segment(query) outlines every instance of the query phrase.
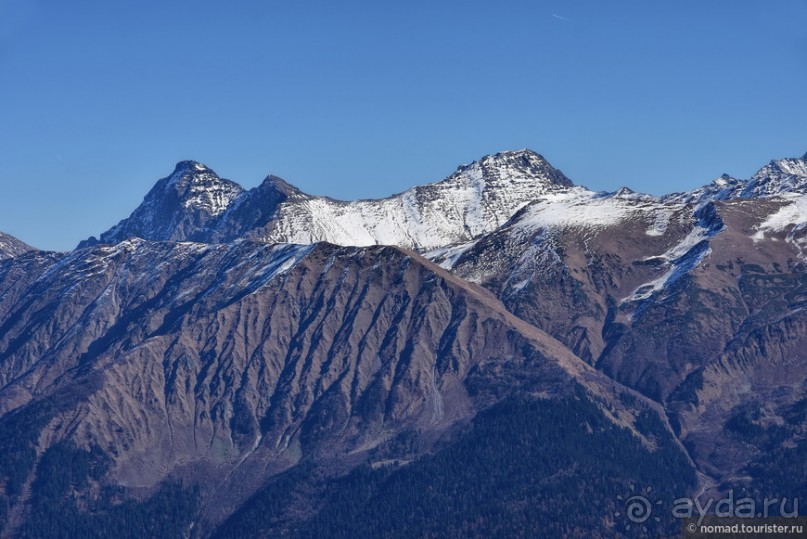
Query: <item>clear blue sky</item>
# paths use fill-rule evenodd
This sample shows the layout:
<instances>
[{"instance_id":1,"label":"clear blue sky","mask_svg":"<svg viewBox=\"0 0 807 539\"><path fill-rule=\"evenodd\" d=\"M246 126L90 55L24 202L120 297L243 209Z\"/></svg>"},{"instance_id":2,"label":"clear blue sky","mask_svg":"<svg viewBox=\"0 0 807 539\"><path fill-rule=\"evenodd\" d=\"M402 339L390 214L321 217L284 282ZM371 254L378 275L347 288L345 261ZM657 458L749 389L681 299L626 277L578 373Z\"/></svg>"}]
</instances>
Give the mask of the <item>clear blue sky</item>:
<instances>
[{"instance_id":1,"label":"clear blue sky","mask_svg":"<svg viewBox=\"0 0 807 539\"><path fill-rule=\"evenodd\" d=\"M471 1L220 1L0 0L0 229L41 248L68 249L87 236L98 234L130 213L157 179L170 173L177 160L195 159L249 188L273 172L308 192L341 198L380 197L448 175L459 165L500 150L528 147L544 155L572 179L591 188L613 190L623 185L652 194L692 188L725 172L745 178L772 158L803 155L807 146L807 1L746 1Z\"/></svg>"}]
</instances>

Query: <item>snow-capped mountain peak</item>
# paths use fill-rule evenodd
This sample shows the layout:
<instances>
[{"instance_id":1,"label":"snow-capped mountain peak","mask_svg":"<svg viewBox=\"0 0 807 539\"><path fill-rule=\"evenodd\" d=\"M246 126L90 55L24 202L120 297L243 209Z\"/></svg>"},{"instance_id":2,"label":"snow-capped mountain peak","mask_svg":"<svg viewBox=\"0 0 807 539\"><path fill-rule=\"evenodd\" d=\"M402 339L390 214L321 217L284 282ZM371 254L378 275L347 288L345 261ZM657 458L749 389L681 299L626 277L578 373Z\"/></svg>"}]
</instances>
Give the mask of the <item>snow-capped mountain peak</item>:
<instances>
[{"instance_id":1,"label":"snow-capped mountain peak","mask_svg":"<svg viewBox=\"0 0 807 539\"><path fill-rule=\"evenodd\" d=\"M662 200L669 203L691 203L704 204L710 201L740 198L769 198L794 193L807 194L807 154L800 158L786 158L772 161L763 167L748 180L740 180L728 175L724 174L707 185L688 192L671 194L663 196Z\"/></svg>"},{"instance_id":2,"label":"snow-capped mountain peak","mask_svg":"<svg viewBox=\"0 0 807 539\"><path fill-rule=\"evenodd\" d=\"M236 183L219 177L214 171L200 162L187 160L179 162L170 175L158 181L131 215L101 235L100 243L115 243L134 237L155 240L199 240L217 217L224 213L230 205L244 193L244 189ZM79 245L81 247L94 244L97 240L92 237Z\"/></svg>"},{"instance_id":3,"label":"snow-capped mountain peak","mask_svg":"<svg viewBox=\"0 0 807 539\"><path fill-rule=\"evenodd\" d=\"M544 184L548 187L554 186L561 187L572 187L573 183L559 170L553 167L543 156L529 149L506 151L486 156L469 164L458 167L457 172L448 179L458 176L469 176L483 181L492 188L499 187L503 182L510 183L539 182Z\"/></svg>"},{"instance_id":4,"label":"snow-capped mountain peak","mask_svg":"<svg viewBox=\"0 0 807 539\"><path fill-rule=\"evenodd\" d=\"M175 167L174 171L171 176L171 178L178 177L188 172L197 171L199 172L211 170L204 164L194 160L184 160L178 162Z\"/></svg>"},{"instance_id":5,"label":"snow-capped mountain peak","mask_svg":"<svg viewBox=\"0 0 807 539\"><path fill-rule=\"evenodd\" d=\"M761 169L753 178L764 175L768 176L773 175L782 175L807 176L807 154L799 158L786 158L778 160L773 160L766 166Z\"/></svg>"},{"instance_id":6,"label":"snow-capped mountain peak","mask_svg":"<svg viewBox=\"0 0 807 539\"><path fill-rule=\"evenodd\" d=\"M174 171L167 179L164 189L170 189L174 191L180 200L183 207L203 212L213 216L218 215L226 210L229 205L245 190L237 183L218 177L215 172L201 163L194 161L183 161L178 163Z\"/></svg>"},{"instance_id":7,"label":"snow-capped mountain peak","mask_svg":"<svg viewBox=\"0 0 807 539\"><path fill-rule=\"evenodd\" d=\"M744 198L759 197L767 197L796 192L807 193L807 157L800 158L788 158L772 161L767 165L761 168L749 181L740 195Z\"/></svg>"}]
</instances>

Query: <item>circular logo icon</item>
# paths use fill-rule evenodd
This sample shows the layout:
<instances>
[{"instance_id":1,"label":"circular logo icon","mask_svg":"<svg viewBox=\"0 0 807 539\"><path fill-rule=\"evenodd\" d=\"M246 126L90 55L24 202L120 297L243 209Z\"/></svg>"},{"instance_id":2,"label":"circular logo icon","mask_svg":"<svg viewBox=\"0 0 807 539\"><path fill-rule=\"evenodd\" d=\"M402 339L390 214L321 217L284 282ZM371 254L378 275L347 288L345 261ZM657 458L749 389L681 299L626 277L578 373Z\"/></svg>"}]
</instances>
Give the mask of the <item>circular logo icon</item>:
<instances>
[{"instance_id":1,"label":"circular logo icon","mask_svg":"<svg viewBox=\"0 0 807 539\"><path fill-rule=\"evenodd\" d=\"M662 504L662 500L652 501L651 496L652 486L637 494L633 485L631 487L631 493L625 496L621 495L616 496L619 503L617 512L613 515L618 518L623 518L627 521L624 529L629 530L635 525L639 527L646 532L647 528L643 525L651 518L656 522L660 522L660 517L653 514L654 509Z\"/></svg>"}]
</instances>

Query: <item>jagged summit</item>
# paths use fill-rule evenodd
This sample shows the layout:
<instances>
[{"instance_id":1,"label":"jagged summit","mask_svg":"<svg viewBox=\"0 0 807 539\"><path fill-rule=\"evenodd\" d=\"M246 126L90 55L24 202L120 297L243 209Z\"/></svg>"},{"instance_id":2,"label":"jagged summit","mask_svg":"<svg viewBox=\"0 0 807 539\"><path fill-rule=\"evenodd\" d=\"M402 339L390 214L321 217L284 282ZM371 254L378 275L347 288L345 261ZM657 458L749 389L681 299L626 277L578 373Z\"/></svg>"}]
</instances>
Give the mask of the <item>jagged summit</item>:
<instances>
[{"instance_id":1,"label":"jagged summit","mask_svg":"<svg viewBox=\"0 0 807 539\"><path fill-rule=\"evenodd\" d=\"M182 240L198 241L204 239L204 231L245 191L240 185L232 181L221 178L212 170L200 162L189 160L178 162L170 175L158 181L131 215L103 234L98 241L102 243L115 243L134 237L160 241L171 240L177 241ZM81 243L78 247L84 247L95 243L94 238Z\"/></svg>"},{"instance_id":2,"label":"jagged summit","mask_svg":"<svg viewBox=\"0 0 807 539\"><path fill-rule=\"evenodd\" d=\"M777 160L773 160L767 165L763 167L750 179L739 195L744 198L759 197L767 197L796 192L807 193L807 160L803 158L786 158Z\"/></svg>"},{"instance_id":3,"label":"jagged summit","mask_svg":"<svg viewBox=\"0 0 807 539\"><path fill-rule=\"evenodd\" d=\"M725 173L707 185L684 193L674 193L661 197L663 201L670 203L695 203L702 204L714 200L725 200L737 198L770 198L795 193L807 194L807 156L800 158L787 158L771 161L747 180L738 179Z\"/></svg>"},{"instance_id":4,"label":"jagged summit","mask_svg":"<svg viewBox=\"0 0 807 539\"><path fill-rule=\"evenodd\" d=\"M160 196L160 189L173 189L184 207L208 213L212 215L217 215L225 211L231 202L241 194L244 190L240 185L229 180L220 178L215 172L201 163L194 161L182 161L177 164L173 173L167 178L164 186L160 186L160 182L155 186L156 194Z\"/></svg>"},{"instance_id":5,"label":"jagged summit","mask_svg":"<svg viewBox=\"0 0 807 539\"><path fill-rule=\"evenodd\" d=\"M161 183L164 184L162 188L168 188L173 187L181 191L188 188L192 184L196 184L208 182L215 179L221 180L215 172L202 163L191 160L178 161L170 175L158 181L154 187L157 188Z\"/></svg>"},{"instance_id":6,"label":"jagged summit","mask_svg":"<svg viewBox=\"0 0 807 539\"><path fill-rule=\"evenodd\" d=\"M807 176L807 157L799 158L786 158L777 160L773 160L767 165L761 168L751 179L754 180L769 177L794 176Z\"/></svg>"},{"instance_id":7,"label":"jagged summit","mask_svg":"<svg viewBox=\"0 0 807 539\"><path fill-rule=\"evenodd\" d=\"M571 188L574 184L562 172L554 167L541 155L529 149L521 150L505 151L485 156L477 161L458 167L456 174L480 174L484 180L491 181L505 179L512 182L531 181L539 181L551 185Z\"/></svg>"}]
</instances>

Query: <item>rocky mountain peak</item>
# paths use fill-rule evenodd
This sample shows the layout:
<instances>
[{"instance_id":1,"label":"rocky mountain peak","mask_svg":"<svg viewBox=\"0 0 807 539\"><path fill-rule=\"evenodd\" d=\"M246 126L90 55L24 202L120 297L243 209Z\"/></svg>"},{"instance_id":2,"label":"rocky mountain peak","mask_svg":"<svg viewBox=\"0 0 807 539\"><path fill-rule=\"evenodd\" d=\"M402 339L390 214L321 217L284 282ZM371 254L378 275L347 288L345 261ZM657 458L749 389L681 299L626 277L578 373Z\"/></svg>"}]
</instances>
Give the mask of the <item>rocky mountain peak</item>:
<instances>
[{"instance_id":1,"label":"rocky mountain peak","mask_svg":"<svg viewBox=\"0 0 807 539\"><path fill-rule=\"evenodd\" d=\"M547 163L546 159L543 156L532 150L526 149L502 151L495 154L487 155L480 160L483 164L490 165L515 164L527 167L536 166Z\"/></svg>"},{"instance_id":2,"label":"rocky mountain peak","mask_svg":"<svg viewBox=\"0 0 807 539\"><path fill-rule=\"evenodd\" d=\"M740 198L774 197L787 193L807 193L807 161L803 159L793 158L772 161L747 180L738 179L725 173L714 180L709 184L685 193L674 193L660 197L664 201L670 203L704 203L715 200L726 200Z\"/></svg>"},{"instance_id":3,"label":"rocky mountain peak","mask_svg":"<svg viewBox=\"0 0 807 539\"><path fill-rule=\"evenodd\" d=\"M271 174L267 176L259 187L262 190L270 190L275 191L287 197L302 197L306 195L296 187L286 181L282 178Z\"/></svg>"},{"instance_id":4,"label":"rocky mountain peak","mask_svg":"<svg viewBox=\"0 0 807 539\"><path fill-rule=\"evenodd\" d=\"M762 168L754 177L765 175L784 175L807 176L807 155L800 158L787 158L776 160L772 160L767 166Z\"/></svg>"},{"instance_id":5,"label":"rocky mountain peak","mask_svg":"<svg viewBox=\"0 0 807 539\"><path fill-rule=\"evenodd\" d=\"M767 197L796 192L807 193L807 158L785 158L777 160L773 160L767 165L763 167L750 179L741 196L748 198L753 197Z\"/></svg>"},{"instance_id":6,"label":"rocky mountain peak","mask_svg":"<svg viewBox=\"0 0 807 539\"><path fill-rule=\"evenodd\" d=\"M226 211L234 201L244 193L244 189L237 183L219 177L214 171L198 161L187 160L178 162L170 175L158 181L131 215L100 236L100 243L116 243L129 238L138 237L151 240L197 240L202 239L206 230L215 219ZM81 243L80 247L91 245L96 242L92 239Z\"/></svg>"},{"instance_id":7,"label":"rocky mountain peak","mask_svg":"<svg viewBox=\"0 0 807 539\"><path fill-rule=\"evenodd\" d=\"M538 182L549 188L558 187L566 188L573 187L573 183L559 170L554 167L541 155L528 149L505 151L486 156L477 161L459 167L456 174L476 176L491 185L506 183Z\"/></svg>"},{"instance_id":8,"label":"rocky mountain peak","mask_svg":"<svg viewBox=\"0 0 807 539\"><path fill-rule=\"evenodd\" d=\"M178 173L182 174L186 172L199 171L199 172L204 171L210 170L207 166L202 163L194 160L184 160L178 162L175 167L174 172L172 176Z\"/></svg>"},{"instance_id":9,"label":"rocky mountain peak","mask_svg":"<svg viewBox=\"0 0 807 539\"><path fill-rule=\"evenodd\" d=\"M164 189L171 189L180 200L183 207L203 212L212 215L217 215L223 212L244 190L239 184L219 177L215 172L203 164L195 161L181 161L176 166L174 171L165 181ZM156 193L152 190L155 195L162 196L159 187L162 180L155 187Z\"/></svg>"},{"instance_id":10,"label":"rocky mountain peak","mask_svg":"<svg viewBox=\"0 0 807 539\"><path fill-rule=\"evenodd\" d=\"M158 181L155 185L156 187L163 183L166 188L170 187L182 189L193 183L203 182L207 178L218 178L218 175L214 171L203 164L192 160L185 160L177 163L170 175Z\"/></svg>"}]
</instances>

